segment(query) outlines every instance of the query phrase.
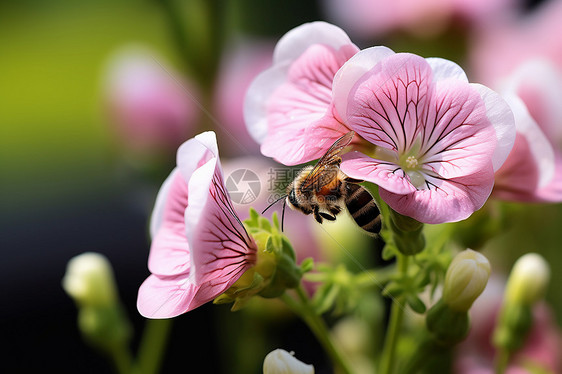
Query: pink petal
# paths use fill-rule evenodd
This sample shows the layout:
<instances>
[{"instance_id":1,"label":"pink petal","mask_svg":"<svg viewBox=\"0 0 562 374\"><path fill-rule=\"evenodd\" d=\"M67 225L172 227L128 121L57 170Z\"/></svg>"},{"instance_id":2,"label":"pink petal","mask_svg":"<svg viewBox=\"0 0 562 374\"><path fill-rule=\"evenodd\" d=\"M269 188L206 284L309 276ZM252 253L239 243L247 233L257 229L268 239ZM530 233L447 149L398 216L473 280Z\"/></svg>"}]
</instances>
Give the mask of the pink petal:
<instances>
[{"instance_id":1,"label":"pink petal","mask_svg":"<svg viewBox=\"0 0 562 374\"><path fill-rule=\"evenodd\" d=\"M191 251L191 259L190 278L194 284L201 285L210 281L213 285L214 298L223 292L239 278L246 269L255 263L256 244L248 234L237 216L223 181L223 175L218 156L215 134L209 131L195 137L192 142L186 142L180 149L178 153L178 167L183 172L188 172L191 166L195 163L193 153L204 154L206 162L198 167L191 175L188 185L189 202L185 214L185 223L187 240Z\"/></svg>"},{"instance_id":2,"label":"pink petal","mask_svg":"<svg viewBox=\"0 0 562 374\"><path fill-rule=\"evenodd\" d=\"M531 155L530 146L528 140L522 135L518 135L512 152L504 164L496 173L496 181L494 186L493 195L496 198L509 201L533 201L537 199L535 194L537 190L539 175L538 165Z\"/></svg>"},{"instance_id":3,"label":"pink petal","mask_svg":"<svg viewBox=\"0 0 562 374\"><path fill-rule=\"evenodd\" d=\"M350 92L348 99L347 114L347 124L361 136L375 145L402 152L409 150L416 139L418 128L425 119L432 88L432 72L430 67L424 59L416 55L401 53L385 58L358 81Z\"/></svg>"},{"instance_id":4,"label":"pink petal","mask_svg":"<svg viewBox=\"0 0 562 374\"><path fill-rule=\"evenodd\" d=\"M493 169L491 165L472 175L448 180L440 180L430 177L426 180L432 184L432 188L417 191L404 195L399 195L381 188L379 192L382 199L392 208L399 213L413 218L424 223L434 224L459 221L467 218L485 203L493 187Z\"/></svg>"},{"instance_id":5,"label":"pink petal","mask_svg":"<svg viewBox=\"0 0 562 374\"><path fill-rule=\"evenodd\" d=\"M505 163L496 173L496 181L493 195L501 199L516 201L539 201L543 200L535 193L552 181L555 169L554 152L549 141L529 114L523 102L517 96L509 95L505 97L512 109L515 117L517 129L517 135L514 146Z\"/></svg>"},{"instance_id":6,"label":"pink petal","mask_svg":"<svg viewBox=\"0 0 562 374\"><path fill-rule=\"evenodd\" d=\"M330 105L332 98L332 80L337 71L356 51L355 47L345 46L338 50L328 46L318 44L310 47L291 66L287 75L287 82L278 87L268 100L267 113L267 135L263 141L261 150L264 155L271 157L284 164L295 164L309 161L317 157L305 159L304 148L312 142L304 135L310 125L324 117L326 113L331 114ZM331 125L343 129L339 132L340 136L349 130L332 118L327 118Z\"/></svg>"},{"instance_id":7,"label":"pink petal","mask_svg":"<svg viewBox=\"0 0 562 374\"><path fill-rule=\"evenodd\" d=\"M159 275L175 275L189 272L190 261L189 248L185 233L184 213L188 205L187 184L178 169L174 169L171 174L164 183L158 195L155 209L153 215L153 219L151 223L152 235L153 238L148 262L148 266L151 273ZM159 225L155 224L156 220L160 221Z\"/></svg>"},{"instance_id":8,"label":"pink petal","mask_svg":"<svg viewBox=\"0 0 562 374\"><path fill-rule=\"evenodd\" d=\"M340 69L334 78L333 85L333 99L338 116L345 121L347 120L347 104L349 93L356 83L364 74L370 70L383 59L395 54L391 49L383 46L378 46L362 50L349 59Z\"/></svg>"},{"instance_id":9,"label":"pink petal","mask_svg":"<svg viewBox=\"0 0 562 374\"><path fill-rule=\"evenodd\" d=\"M562 142L562 128L559 124L562 117L562 107L559 102L562 100L562 72L554 66L550 60L544 59L530 59L519 66L514 73L510 76L505 84L507 91L516 93L524 102L531 116L537 123L553 144Z\"/></svg>"},{"instance_id":10,"label":"pink petal","mask_svg":"<svg viewBox=\"0 0 562 374\"><path fill-rule=\"evenodd\" d=\"M303 138L304 152L305 156L302 158L311 160L319 158L323 156L332 144L350 130L347 126L335 118L335 109L333 104L331 104L330 108L325 116L311 124L305 131ZM366 143L365 141L357 136L356 135L350 144L350 146Z\"/></svg>"},{"instance_id":11,"label":"pink petal","mask_svg":"<svg viewBox=\"0 0 562 374\"><path fill-rule=\"evenodd\" d=\"M554 176L550 182L545 186L536 191L536 195L541 201L550 202L562 202L562 154L558 152L555 155L555 165Z\"/></svg>"},{"instance_id":12,"label":"pink petal","mask_svg":"<svg viewBox=\"0 0 562 374\"><path fill-rule=\"evenodd\" d=\"M218 292L215 296L223 292L228 288L250 267L255 264L257 247L253 239L249 235L237 216L223 181L222 171L219 165L215 170L210 186L205 192L199 184L190 184L190 196L197 201L201 200L204 204L201 210L188 208L186 215L186 222L193 222L193 225L188 224L187 228L189 241L192 249L192 278L195 284L209 283L212 287L212 292Z\"/></svg>"},{"instance_id":13,"label":"pink petal","mask_svg":"<svg viewBox=\"0 0 562 374\"><path fill-rule=\"evenodd\" d=\"M473 89L471 85L455 80L441 80L435 86L435 92L425 118L425 126L420 129L422 135L423 143L421 152L424 168L446 179L459 177L472 174L480 169L489 162L497 142L494 129L486 116L486 108L478 92Z\"/></svg>"},{"instance_id":14,"label":"pink petal","mask_svg":"<svg viewBox=\"0 0 562 374\"><path fill-rule=\"evenodd\" d=\"M190 255L189 246L185 234L185 226L183 223L179 224L174 224L170 222L165 222L160 228L152 242L148 262L148 267L151 273L163 276L185 274L189 274L190 262Z\"/></svg>"},{"instance_id":15,"label":"pink petal","mask_svg":"<svg viewBox=\"0 0 562 374\"><path fill-rule=\"evenodd\" d=\"M249 132L258 143L264 144L261 151L281 162L294 164L305 162L301 148L307 139L298 139L304 135L304 129L314 121L318 120L326 114L331 100L331 87L333 78L336 72L346 60L359 50L339 27L322 22L314 22L293 29L280 40L275 50L273 67L260 74L250 86L246 95L244 106L244 116ZM276 150L280 144L286 143L289 138L286 134L291 134L295 144L286 145L288 152ZM293 160L284 161L288 155L292 155Z\"/></svg>"},{"instance_id":16,"label":"pink petal","mask_svg":"<svg viewBox=\"0 0 562 374\"><path fill-rule=\"evenodd\" d=\"M262 144L261 151L264 155L273 157L276 160L288 166L301 164L308 161L320 158L335 141L350 130L333 116L329 108L326 114L321 118L317 120L313 120L305 125L305 122L297 124L309 127L287 126L280 128L275 133L275 138L269 139Z\"/></svg>"},{"instance_id":17,"label":"pink petal","mask_svg":"<svg viewBox=\"0 0 562 374\"><path fill-rule=\"evenodd\" d=\"M151 228L153 239L149 256L148 266L151 273L158 275L168 275L189 274L190 268L190 249L186 235L185 213L188 206L188 186L186 181L190 181L200 166L201 162L214 162L217 158L212 158L217 153L216 138L214 133L208 132L199 135L183 144L178 151L178 166L166 180L158 195Z\"/></svg>"},{"instance_id":18,"label":"pink petal","mask_svg":"<svg viewBox=\"0 0 562 374\"><path fill-rule=\"evenodd\" d=\"M402 169L395 164L390 162L374 159L359 152L351 152L343 156L344 160L341 165L341 170L350 177L371 182L376 184L383 188L396 194L410 194L416 190L414 186L409 182L409 178L405 175Z\"/></svg>"},{"instance_id":19,"label":"pink petal","mask_svg":"<svg viewBox=\"0 0 562 374\"><path fill-rule=\"evenodd\" d=\"M197 291L197 287L191 283L187 275L172 277L159 277L155 275L150 275L139 288L137 303L137 308L142 316L149 318L169 318L177 316L190 310L190 305Z\"/></svg>"},{"instance_id":20,"label":"pink petal","mask_svg":"<svg viewBox=\"0 0 562 374\"><path fill-rule=\"evenodd\" d=\"M513 146L515 140L516 132L513 114L509 106L501 96L485 86L478 84L471 84L480 94L485 103L486 111L486 116L493 126L496 133L497 143L492 156L494 171L498 170L504 162L509 154Z\"/></svg>"}]
</instances>

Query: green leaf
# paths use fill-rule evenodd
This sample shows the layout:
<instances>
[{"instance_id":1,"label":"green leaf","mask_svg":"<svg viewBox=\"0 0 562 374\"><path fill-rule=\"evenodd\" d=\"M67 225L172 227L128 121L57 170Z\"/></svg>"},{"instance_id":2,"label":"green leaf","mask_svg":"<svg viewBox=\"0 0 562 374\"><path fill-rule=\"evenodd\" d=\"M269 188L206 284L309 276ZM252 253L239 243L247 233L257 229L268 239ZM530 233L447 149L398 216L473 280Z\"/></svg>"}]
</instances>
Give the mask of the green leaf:
<instances>
[{"instance_id":1,"label":"green leaf","mask_svg":"<svg viewBox=\"0 0 562 374\"><path fill-rule=\"evenodd\" d=\"M249 218L244 221L249 227L258 227L258 223L259 215L257 211L253 208L250 208L249 213Z\"/></svg>"},{"instance_id":2,"label":"green leaf","mask_svg":"<svg viewBox=\"0 0 562 374\"><path fill-rule=\"evenodd\" d=\"M320 288L315 295L314 299L314 303L315 309L318 314L322 314L326 312L332 308L341 289L341 288L333 283L331 283Z\"/></svg>"},{"instance_id":3,"label":"green leaf","mask_svg":"<svg viewBox=\"0 0 562 374\"><path fill-rule=\"evenodd\" d=\"M396 281L392 281L383 289L382 294L383 296L395 298L398 297L404 293L404 289L402 285Z\"/></svg>"},{"instance_id":4,"label":"green leaf","mask_svg":"<svg viewBox=\"0 0 562 374\"><path fill-rule=\"evenodd\" d=\"M276 238L280 238L281 242L281 249L284 254L289 256L293 261L296 261L296 257L295 252L289 240L286 236L282 235L283 236L276 236Z\"/></svg>"},{"instance_id":5,"label":"green leaf","mask_svg":"<svg viewBox=\"0 0 562 374\"><path fill-rule=\"evenodd\" d=\"M272 227L270 222L267 218L263 217L260 218L259 226L264 230L271 233L272 231Z\"/></svg>"},{"instance_id":6,"label":"green leaf","mask_svg":"<svg viewBox=\"0 0 562 374\"><path fill-rule=\"evenodd\" d=\"M384 247L381 254L383 260L388 261L395 257L397 252L397 250L395 246L389 243L387 243Z\"/></svg>"},{"instance_id":7,"label":"green leaf","mask_svg":"<svg viewBox=\"0 0 562 374\"><path fill-rule=\"evenodd\" d=\"M300 267L302 272L305 273L310 271L313 270L315 264L314 263L314 259L310 257L305 259L301 262Z\"/></svg>"},{"instance_id":8,"label":"green leaf","mask_svg":"<svg viewBox=\"0 0 562 374\"><path fill-rule=\"evenodd\" d=\"M278 232L280 228L277 212L274 212L272 216L272 221L275 228L276 228Z\"/></svg>"},{"instance_id":9,"label":"green leaf","mask_svg":"<svg viewBox=\"0 0 562 374\"><path fill-rule=\"evenodd\" d=\"M271 253L275 253L276 246L275 245L273 236L269 235L267 238L266 246L265 247L265 251Z\"/></svg>"},{"instance_id":10,"label":"green leaf","mask_svg":"<svg viewBox=\"0 0 562 374\"><path fill-rule=\"evenodd\" d=\"M419 314L421 314L425 313L426 309L425 305L421 299L415 295L411 294L410 294L406 296L406 301L413 311Z\"/></svg>"}]
</instances>

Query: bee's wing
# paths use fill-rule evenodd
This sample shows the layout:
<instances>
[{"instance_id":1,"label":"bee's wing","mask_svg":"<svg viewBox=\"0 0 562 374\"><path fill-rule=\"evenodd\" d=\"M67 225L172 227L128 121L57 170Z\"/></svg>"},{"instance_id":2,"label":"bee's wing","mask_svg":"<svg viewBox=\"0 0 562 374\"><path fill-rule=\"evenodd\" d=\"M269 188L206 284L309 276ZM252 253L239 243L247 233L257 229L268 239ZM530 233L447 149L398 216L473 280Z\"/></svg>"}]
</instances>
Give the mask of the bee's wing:
<instances>
[{"instance_id":1,"label":"bee's wing","mask_svg":"<svg viewBox=\"0 0 562 374\"><path fill-rule=\"evenodd\" d=\"M355 133L354 131L350 131L338 139L319 160L317 163L307 176L302 185L302 189L312 189L313 185L318 190L323 186L331 182L337 176L337 171L333 167L339 165L341 161L340 154L343 149L350 143ZM326 169L330 169L330 172L325 173Z\"/></svg>"}]
</instances>

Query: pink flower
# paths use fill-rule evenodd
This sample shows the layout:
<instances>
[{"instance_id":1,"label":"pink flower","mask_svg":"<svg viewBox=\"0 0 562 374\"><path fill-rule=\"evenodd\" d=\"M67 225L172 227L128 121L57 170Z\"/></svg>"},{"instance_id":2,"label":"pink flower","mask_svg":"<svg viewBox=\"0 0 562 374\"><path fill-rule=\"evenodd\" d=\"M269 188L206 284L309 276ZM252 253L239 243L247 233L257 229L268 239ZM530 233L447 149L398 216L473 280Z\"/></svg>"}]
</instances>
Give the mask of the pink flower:
<instances>
[{"instance_id":1,"label":"pink flower","mask_svg":"<svg viewBox=\"0 0 562 374\"><path fill-rule=\"evenodd\" d=\"M500 12L505 12L507 8L515 2L514 0L428 0L424 1L410 0L323 0L328 17L355 35L366 38L380 35L397 30L404 30L423 35L434 34L443 31L454 18L460 18L471 23L484 22L491 19L495 20Z\"/></svg>"},{"instance_id":2,"label":"pink flower","mask_svg":"<svg viewBox=\"0 0 562 374\"><path fill-rule=\"evenodd\" d=\"M457 347L454 358L454 372L460 374L494 374L494 360L496 352L492 342L492 336L495 326L498 313L500 309L504 286L504 282L496 278L492 277L487 287L483 293L475 302L470 312L471 316L471 329L468 338ZM529 373L525 365L531 363L557 374L562 369L559 354L562 344L562 337L552 317L550 309L545 303L540 303L534 307L533 313L534 321L531 329L522 348L515 353L505 374Z\"/></svg>"},{"instance_id":3,"label":"pink flower","mask_svg":"<svg viewBox=\"0 0 562 374\"><path fill-rule=\"evenodd\" d=\"M412 54L394 52L382 47L374 47L362 51L351 58L339 71L334 79L333 100L337 113L344 123L360 136L378 147L371 156L356 152L345 155L341 168L350 177L368 181L379 185L380 196L396 211L425 223L438 223L458 221L466 218L483 205L492 190L495 171L501 167L513 145L515 134L513 115L504 100L495 92L481 85L469 83L463 70L452 62L437 58L425 59Z\"/></svg>"},{"instance_id":4,"label":"pink flower","mask_svg":"<svg viewBox=\"0 0 562 374\"><path fill-rule=\"evenodd\" d=\"M158 195L152 216L150 229L153 240L148 262L148 266L151 274L139 288L137 305L139 312L144 316L151 318L170 318L186 312L214 299L237 281L244 272L255 264L257 248L255 242L245 229L236 214L224 183L214 132L205 132L186 142L179 148L177 156L177 166L164 183Z\"/></svg>"},{"instance_id":5,"label":"pink flower","mask_svg":"<svg viewBox=\"0 0 562 374\"><path fill-rule=\"evenodd\" d=\"M175 150L186 138L195 125L199 115L199 110L190 95L194 94L194 89L191 84L174 70L167 66L161 65L165 62L152 52L139 49L127 49L114 56L110 62L105 85L107 104L118 136L130 148L136 151L152 153Z\"/></svg>"},{"instance_id":6,"label":"pink flower","mask_svg":"<svg viewBox=\"0 0 562 374\"><path fill-rule=\"evenodd\" d=\"M248 90L245 101L244 116L250 133L261 146L261 153L287 165L300 164L320 157L334 141L350 130L333 115L332 94L332 82L337 70L359 50L341 28L322 22L315 22L302 25L288 32L279 42L274 51L273 66L258 76Z\"/></svg>"},{"instance_id":7,"label":"pink flower","mask_svg":"<svg viewBox=\"0 0 562 374\"><path fill-rule=\"evenodd\" d=\"M489 85L494 86L500 78L512 73L522 62L531 58L547 58L560 68L562 64L562 40L559 36L562 32L562 1L556 0L542 2L532 13L526 13L513 17L499 17L493 22L488 23L485 27L478 29L470 41L469 60L471 76L478 81Z\"/></svg>"},{"instance_id":8,"label":"pink flower","mask_svg":"<svg viewBox=\"0 0 562 374\"><path fill-rule=\"evenodd\" d=\"M559 148L562 144L562 134L558 123L562 114L559 103L562 99L562 75L549 63L545 60L529 60L518 68L504 83L506 99L513 110L517 131L517 135L514 146L505 163L496 173L496 180L493 193L494 197L505 200L535 202L547 201L554 202L562 201L562 154Z\"/></svg>"}]
</instances>

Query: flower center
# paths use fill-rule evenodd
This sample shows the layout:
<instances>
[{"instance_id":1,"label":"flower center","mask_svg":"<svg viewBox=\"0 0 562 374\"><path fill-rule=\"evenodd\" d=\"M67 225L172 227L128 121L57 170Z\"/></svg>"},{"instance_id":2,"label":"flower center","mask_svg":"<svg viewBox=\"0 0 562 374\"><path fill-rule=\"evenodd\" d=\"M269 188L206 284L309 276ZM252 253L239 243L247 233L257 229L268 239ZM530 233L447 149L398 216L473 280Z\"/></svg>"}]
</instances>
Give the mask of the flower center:
<instances>
[{"instance_id":1,"label":"flower center","mask_svg":"<svg viewBox=\"0 0 562 374\"><path fill-rule=\"evenodd\" d=\"M408 156L405 161L405 165L407 169L415 169L418 165L418 160L413 156Z\"/></svg>"},{"instance_id":2,"label":"flower center","mask_svg":"<svg viewBox=\"0 0 562 374\"><path fill-rule=\"evenodd\" d=\"M414 155L413 152L409 152L403 155L400 159L400 166L406 175L408 175L410 183L418 189L422 188L425 184L425 176L422 170L422 166L423 162L420 162L417 156Z\"/></svg>"}]
</instances>

